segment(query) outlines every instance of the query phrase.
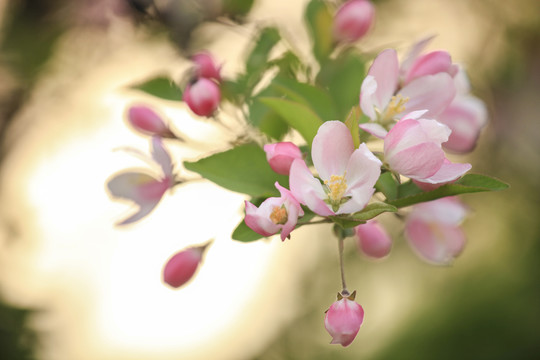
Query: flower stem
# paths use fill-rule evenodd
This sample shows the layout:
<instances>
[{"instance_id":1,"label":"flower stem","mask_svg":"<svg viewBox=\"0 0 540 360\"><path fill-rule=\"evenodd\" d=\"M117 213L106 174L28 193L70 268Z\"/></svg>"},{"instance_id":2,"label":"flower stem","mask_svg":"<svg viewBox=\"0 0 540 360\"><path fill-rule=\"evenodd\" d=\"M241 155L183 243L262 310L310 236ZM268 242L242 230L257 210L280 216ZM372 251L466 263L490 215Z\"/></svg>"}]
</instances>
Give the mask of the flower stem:
<instances>
[{"instance_id":1,"label":"flower stem","mask_svg":"<svg viewBox=\"0 0 540 360\"><path fill-rule=\"evenodd\" d=\"M345 278L344 267L343 255L344 245L344 238L340 237L338 237L338 248L339 256L340 270L342 285L342 289L341 293L344 297L349 295L350 294L348 290L347 289Z\"/></svg>"}]
</instances>

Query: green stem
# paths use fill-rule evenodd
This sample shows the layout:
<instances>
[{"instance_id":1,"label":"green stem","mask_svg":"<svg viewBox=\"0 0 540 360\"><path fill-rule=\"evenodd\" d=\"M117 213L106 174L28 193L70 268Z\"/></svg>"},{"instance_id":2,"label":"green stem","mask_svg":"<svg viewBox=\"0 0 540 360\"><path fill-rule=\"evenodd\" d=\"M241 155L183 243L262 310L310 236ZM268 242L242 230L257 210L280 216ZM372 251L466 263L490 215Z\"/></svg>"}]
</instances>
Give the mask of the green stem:
<instances>
[{"instance_id":1,"label":"green stem","mask_svg":"<svg viewBox=\"0 0 540 360\"><path fill-rule=\"evenodd\" d=\"M340 237L338 239L338 249L339 255L340 271L342 284L342 288L341 295L345 297L349 295L350 294L347 288L345 277L344 268L343 254L344 248L344 239Z\"/></svg>"}]
</instances>

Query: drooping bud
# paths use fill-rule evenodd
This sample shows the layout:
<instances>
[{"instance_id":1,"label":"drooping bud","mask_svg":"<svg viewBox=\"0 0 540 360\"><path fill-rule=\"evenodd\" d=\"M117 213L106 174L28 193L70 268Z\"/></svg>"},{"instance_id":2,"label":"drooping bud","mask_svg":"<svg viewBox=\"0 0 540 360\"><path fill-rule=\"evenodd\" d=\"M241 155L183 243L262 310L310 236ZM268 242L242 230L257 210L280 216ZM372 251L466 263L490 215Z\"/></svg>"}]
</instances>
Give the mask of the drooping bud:
<instances>
[{"instance_id":1,"label":"drooping bud","mask_svg":"<svg viewBox=\"0 0 540 360\"><path fill-rule=\"evenodd\" d=\"M302 154L299 148L294 144L290 142L278 142L280 143L268 144L264 146L264 150L266 153L266 157L268 161L270 166L276 173L284 175L289 175L290 168L292 163L295 159L302 159Z\"/></svg>"},{"instance_id":2,"label":"drooping bud","mask_svg":"<svg viewBox=\"0 0 540 360\"><path fill-rule=\"evenodd\" d=\"M345 347L351 344L358 332L363 321L364 313L363 307L354 301L355 292L349 296L343 296L347 294L338 294L338 300L332 304L325 314L325 327L326 329L332 337L331 344L339 344Z\"/></svg>"},{"instance_id":3,"label":"drooping bud","mask_svg":"<svg viewBox=\"0 0 540 360\"><path fill-rule=\"evenodd\" d=\"M214 82L206 78L200 78L193 83L188 85L185 90L183 95L183 99L194 113L200 116L211 116L216 110L220 102L221 96L218 85Z\"/></svg>"},{"instance_id":4,"label":"drooping bud","mask_svg":"<svg viewBox=\"0 0 540 360\"><path fill-rule=\"evenodd\" d=\"M167 284L174 288L180 287L190 280L196 271L202 259L203 254L206 248L210 244L206 244L201 246L188 248L174 254L166 263L163 270L163 281Z\"/></svg>"},{"instance_id":5,"label":"drooping bud","mask_svg":"<svg viewBox=\"0 0 540 360\"><path fill-rule=\"evenodd\" d=\"M163 137L166 138L173 138L175 136L159 115L149 107L144 105L133 105L128 109L127 117L129 122L134 129L146 135Z\"/></svg>"},{"instance_id":6,"label":"drooping bud","mask_svg":"<svg viewBox=\"0 0 540 360\"><path fill-rule=\"evenodd\" d=\"M203 78L214 79L219 82L221 79L220 70L221 66L217 66L212 56L207 52L199 52L191 57L191 59L195 64L195 74L197 78Z\"/></svg>"},{"instance_id":7,"label":"drooping bud","mask_svg":"<svg viewBox=\"0 0 540 360\"><path fill-rule=\"evenodd\" d=\"M333 26L333 34L335 39L340 42L353 42L358 40L367 33L373 23L375 14L375 9L372 3L367 0L350 0L341 6L335 14Z\"/></svg>"},{"instance_id":8,"label":"drooping bud","mask_svg":"<svg viewBox=\"0 0 540 360\"><path fill-rule=\"evenodd\" d=\"M358 248L367 256L375 258L381 258L389 254L392 246L392 241L389 235L383 227L375 220L371 220L366 223L355 227L355 232L357 236L357 240Z\"/></svg>"}]
</instances>

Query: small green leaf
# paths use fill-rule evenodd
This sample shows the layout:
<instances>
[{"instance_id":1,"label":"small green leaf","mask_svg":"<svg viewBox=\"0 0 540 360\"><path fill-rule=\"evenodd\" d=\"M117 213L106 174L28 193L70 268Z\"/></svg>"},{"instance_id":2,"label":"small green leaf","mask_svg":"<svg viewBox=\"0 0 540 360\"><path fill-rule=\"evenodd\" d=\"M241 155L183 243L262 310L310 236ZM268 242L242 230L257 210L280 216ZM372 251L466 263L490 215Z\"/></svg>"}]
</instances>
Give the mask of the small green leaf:
<instances>
[{"instance_id":1,"label":"small green leaf","mask_svg":"<svg viewBox=\"0 0 540 360\"><path fill-rule=\"evenodd\" d=\"M396 212L397 208L395 206L385 203L379 202L369 204L361 211L353 214L347 215L343 215L329 216L333 221L338 224L344 228L348 228L356 226L362 224L371 219L385 212Z\"/></svg>"},{"instance_id":2,"label":"small green leaf","mask_svg":"<svg viewBox=\"0 0 540 360\"><path fill-rule=\"evenodd\" d=\"M333 17L326 2L322 0L313 0L308 3L304 16L307 24L307 26L313 42L313 54L319 63L323 63L327 60L333 49L332 27Z\"/></svg>"},{"instance_id":3,"label":"small green leaf","mask_svg":"<svg viewBox=\"0 0 540 360\"><path fill-rule=\"evenodd\" d=\"M253 100L249 105L249 120L252 124L260 129L264 133L274 139L281 140L284 135L288 132L289 128L288 124L285 121L278 113L266 105L259 101L259 98L278 95L278 91L270 87L261 91Z\"/></svg>"},{"instance_id":4,"label":"small green leaf","mask_svg":"<svg viewBox=\"0 0 540 360\"><path fill-rule=\"evenodd\" d=\"M310 146L314 137L317 133L318 129L324 122L306 105L288 100L272 97L261 97L259 100L279 114L290 126L299 132Z\"/></svg>"},{"instance_id":5,"label":"small green leaf","mask_svg":"<svg viewBox=\"0 0 540 360\"><path fill-rule=\"evenodd\" d=\"M168 100L179 101L182 99L182 91L170 78L166 77L160 76L135 85L131 86L131 88L140 90L144 92L162 99Z\"/></svg>"},{"instance_id":6,"label":"small green leaf","mask_svg":"<svg viewBox=\"0 0 540 360\"><path fill-rule=\"evenodd\" d=\"M276 27L268 27L261 30L258 38L255 43L255 44L246 61L246 73L250 79L247 85L254 86L258 81L263 71L269 67L270 65L268 61L271 51L276 44L280 41L281 37Z\"/></svg>"},{"instance_id":7,"label":"small green leaf","mask_svg":"<svg viewBox=\"0 0 540 360\"><path fill-rule=\"evenodd\" d=\"M206 157L194 162L183 162L186 169L197 173L220 186L233 191L250 195L254 197L263 197L274 196L279 193L273 184L277 181L282 185L288 184L288 177L275 173L268 164L265 153L258 145L252 144L245 144L223 152Z\"/></svg>"},{"instance_id":8,"label":"small green leaf","mask_svg":"<svg viewBox=\"0 0 540 360\"><path fill-rule=\"evenodd\" d=\"M242 221L236 228L233 232L232 237L233 240L241 241L242 242L250 242L258 240L262 238L263 238L263 236L257 233L250 228L246 225L244 220L242 220Z\"/></svg>"},{"instance_id":9,"label":"small green leaf","mask_svg":"<svg viewBox=\"0 0 540 360\"><path fill-rule=\"evenodd\" d=\"M435 200L440 198L468 193L491 191L498 191L506 189L509 185L499 180L488 176L476 174L468 174L463 177L454 183L441 186L435 190L423 192L411 182L400 185L398 189L399 198L387 202L399 208L413 205L418 203Z\"/></svg>"},{"instance_id":10,"label":"small green leaf","mask_svg":"<svg viewBox=\"0 0 540 360\"><path fill-rule=\"evenodd\" d=\"M353 140L354 148L358 148L361 142L360 138L359 119L362 114L361 110L360 110L359 106L354 106L351 110L345 121L345 124L351 133Z\"/></svg>"},{"instance_id":11,"label":"small green leaf","mask_svg":"<svg viewBox=\"0 0 540 360\"><path fill-rule=\"evenodd\" d=\"M387 200L393 200L397 198L398 194L398 186L397 182L391 172L382 173L375 185L376 190L384 194Z\"/></svg>"}]
</instances>

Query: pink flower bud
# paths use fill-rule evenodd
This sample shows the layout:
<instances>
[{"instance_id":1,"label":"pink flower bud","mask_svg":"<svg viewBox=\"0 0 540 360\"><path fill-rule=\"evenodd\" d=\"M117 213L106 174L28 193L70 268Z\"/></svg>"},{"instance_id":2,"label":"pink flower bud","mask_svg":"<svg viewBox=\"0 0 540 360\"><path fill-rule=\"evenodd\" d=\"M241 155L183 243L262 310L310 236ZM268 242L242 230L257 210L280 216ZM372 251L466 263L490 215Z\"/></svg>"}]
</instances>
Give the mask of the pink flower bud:
<instances>
[{"instance_id":1,"label":"pink flower bud","mask_svg":"<svg viewBox=\"0 0 540 360\"><path fill-rule=\"evenodd\" d=\"M191 59L195 64L196 77L201 78L215 79L217 82L221 81L220 71L221 67L217 66L212 56L207 52L201 52L192 56Z\"/></svg>"},{"instance_id":2,"label":"pink flower bud","mask_svg":"<svg viewBox=\"0 0 540 360\"><path fill-rule=\"evenodd\" d=\"M190 280L196 271L202 259L202 256L208 244L196 247L191 247L176 253L167 262L163 270L163 281L172 287L176 288L180 287Z\"/></svg>"},{"instance_id":3,"label":"pink flower bud","mask_svg":"<svg viewBox=\"0 0 540 360\"><path fill-rule=\"evenodd\" d=\"M325 317L325 327L326 329L332 337L331 344L340 344L344 347L350 345L355 338L363 321L364 315L364 310L359 304L354 301L353 302L355 293L348 297L343 297L338 294L338 301L334 302L327 311Z\"/></svg>"},{"instance_id":4,"label":"pink flower bud","mask_svg":"<svg viewBox=\"0 0 540 360\"><path fill-rule=\"evenodd\" d=\"M200 78L193 83L188 85L185 90L183 95L183 99L194 113L200 116L210 116L217 110L220 100L220 91L218 85L214 82L205 78Z\"/></svg>"},{"instance_id":5,"label":"pink flower bud","mask_svg":"<svg viewBox=\"0 0 540 360\"><path fill-rule=\"evenodd\" d=\"M129 108L128 113L128 121L135 130L147 135L163 137L169 138L174 136L168 127L159 115L149 107L142 105L134 105Z\"/></svg>"},{"instance_id":6,"label":"pink flower bud","mask_svg":"<svg viewBox=\"0 0 540 360\"><path fill-rule=\"evenodd\" d=\"M268 144L264 146L264 150L266 154L267 159L271 168L277 173L285 175L289 175L290 168L292 163L295 159L302 159L302 154L299 148L294 144L290 142L279 142L281 143Z\"/></svg>"},{"instance_id":7,"label":"pink flower bud","mask_svg":"<svg viewBox=\"0 0 540 360\"><path fill-rule=\"evenodd\" d=\"M445 51L434 51L418 57L414 61L411 66L407 71L404 82L406 84L410 83L413 80L422 76L433 75L440 73L447 73L453 77L458 72L458 67L452 63L451 57L449 53Z\"/></svg>"},{"instance_id":8,"label":"pink flower bud","mask_svg":"<svg viewBox=\"0 0 540 360\"><path fill-rule=\"evenodd\" d=\"M375 258L381 258L388 255L392 246L392 242L390 237L384 228L375 220L371 220L366 223L359 225L354 229L357 236L357 243L360 250L366 255Z\"/></svg>"},{"instance_id":9,"label":"pink flower bud","mask_svg":"<svg viewBox=\"0 0 540 360\"><path fill-rule=\"evenodd\" d=\"M338 10L335 15L333 26L333 35L336 40L342 42L352 42L356 41L366 34L373 22L375 13L375 9L372 3L367 0L351 0L342 5Z\"/></svg>"}]
</instances>

